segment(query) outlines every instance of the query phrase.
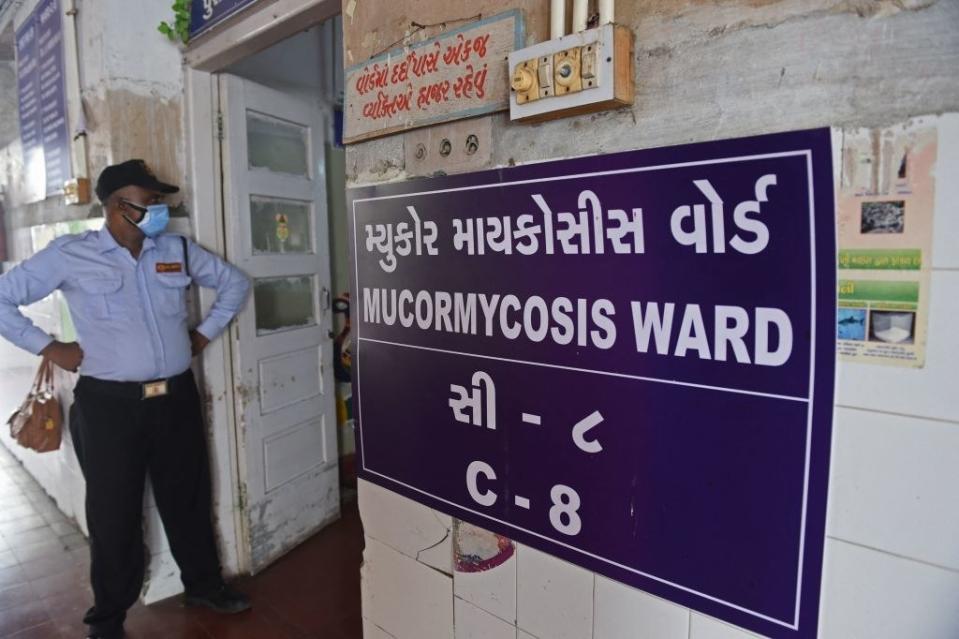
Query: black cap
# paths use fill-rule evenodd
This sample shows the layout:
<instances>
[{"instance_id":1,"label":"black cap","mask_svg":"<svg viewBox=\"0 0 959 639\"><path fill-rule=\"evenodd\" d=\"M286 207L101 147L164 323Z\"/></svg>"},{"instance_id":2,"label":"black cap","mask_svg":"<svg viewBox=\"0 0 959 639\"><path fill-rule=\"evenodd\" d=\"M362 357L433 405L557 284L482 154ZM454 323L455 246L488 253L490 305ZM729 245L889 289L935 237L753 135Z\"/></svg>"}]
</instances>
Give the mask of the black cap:
<instances>
[{"instance_id":1,"label":"black cap","mask_svg":"<svg viewBox=\"0 0 959 639\"><path fill-rule=\"evenodd\" d=\"M108 197L117 190L130 185L137 186L156 192L169 194L178 192L180 187L160 182L142 159L132 159L119 164L108 166L101 173L97 181L95 191L101 202L105 202Z\"/></svg>"}]
</instances>

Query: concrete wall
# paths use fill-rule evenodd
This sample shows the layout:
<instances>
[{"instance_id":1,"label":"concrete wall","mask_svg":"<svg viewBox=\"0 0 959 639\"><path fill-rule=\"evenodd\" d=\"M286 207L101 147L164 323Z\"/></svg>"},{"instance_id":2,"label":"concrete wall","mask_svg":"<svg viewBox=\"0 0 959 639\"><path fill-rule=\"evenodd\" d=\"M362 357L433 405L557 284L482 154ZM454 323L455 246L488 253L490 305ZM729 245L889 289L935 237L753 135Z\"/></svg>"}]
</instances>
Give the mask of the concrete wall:
<instances>
[{"instance_id":1,"label":"concrete wall","mask_svg":"<svg viewBox=\"0 0 959 639\"><path fill-rule=\"evenodd\" d=\"M616 21L632 25L636 34L636 104L630 109L533 125L511 125L504 115L493 116L492 166L822 126L874 127L959 109L959 8L955 1L759 0L619 1ZM941 118L927 364L921 369L844 364L839 365L820 633L828 639L954 639L959 634L959 507L954 493L959 477L959 404L954 397L959 371L959 335L953 326L959 307L959 193L953 176L959 173L959 114ZM610 580L520 544L501 565L482 573L455 572L453 557L458 544L474 543L485 534L376 486L361 481L360 504L367 540L363 580L364 625L366 638L603 639L735 639L753 635ZM426 25L518 6L526 11L531 43L544 39L546 2L529 0L469 2L343 0L345 63L355 64L402 38L412 20ZM349 146L346 161L348 185L405 180L403 134Z\"/></svg>"}]
</instances>

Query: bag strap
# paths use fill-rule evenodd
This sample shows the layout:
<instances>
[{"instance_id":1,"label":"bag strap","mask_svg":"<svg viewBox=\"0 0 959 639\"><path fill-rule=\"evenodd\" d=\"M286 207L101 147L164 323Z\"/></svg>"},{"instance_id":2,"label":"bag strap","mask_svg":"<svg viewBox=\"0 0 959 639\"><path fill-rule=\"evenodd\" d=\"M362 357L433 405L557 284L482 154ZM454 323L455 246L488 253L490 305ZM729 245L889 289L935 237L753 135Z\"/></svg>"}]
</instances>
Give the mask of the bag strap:
<instances>
[{"instance_id":1,"label":"bag strap","mask_svg":"<svg viewBox=\"0 0 959 639\"><path fill-rule=\"evenodd\" d=\"M47 365L48 361L46 357L43 357L32 384L31 387L31 391L34 395L39 393L44 382Z\"/></svg>"},{"instance_id":2,"label":"bag strap","mask_svg":"<svg viewBox=\"0 0 959 639\"><path fill-rule=\"evenodd\" d=\"M48 359L46 360L47 368L47 374L46 376L47 388L51 394L54 392L54 377L55 369L53 363Z\"/></svg>"},{"instance_id":3,"label":"bag strap","mask_svg":"<svg viewBox=\"0 0 959 639\"><path fill-rule=\"evenodd\" d=\"M190 276L189 256L188 247L188 241L186 237L180 235L180 239L182 244L184 265L186 275ZM191 286L188 284L186 287L188 290Z\"/></svg>"},{"instance_id":4,"label":"bag strap","mask_svg":"<svg viewBox=\"0 0 959 639\"><path fill-rule=\"evenodd\" d=\"M34 394L40 394L45 388L49 388L52 393L53 387L53 364L48 358L44 357L40 365L32 387Z\"/></svg>"}]
</instances>

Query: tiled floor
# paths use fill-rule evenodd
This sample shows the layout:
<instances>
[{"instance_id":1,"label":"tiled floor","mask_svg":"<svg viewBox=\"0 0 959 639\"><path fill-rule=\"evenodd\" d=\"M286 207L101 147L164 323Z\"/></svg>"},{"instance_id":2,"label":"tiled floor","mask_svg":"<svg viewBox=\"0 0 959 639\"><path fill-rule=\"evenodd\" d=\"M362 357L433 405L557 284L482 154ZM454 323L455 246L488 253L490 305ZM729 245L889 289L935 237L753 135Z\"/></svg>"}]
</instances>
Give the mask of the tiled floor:
<instances>
[{"instance_id":1,"label":"tiled floor","mask_svg":"<svg viewBox=\"0 0 959 639\"><path fill-rule=\"evenodd\" d=\"M234 584L252 597L254 610L230 618L204 610L182 607L178 597L147 607L138 604L129 614L126 626L129 639L349 639L361 637L359 574L363 542L362 530L355 504L344 506L343 519L316 535L258 576L240 579ZM87 574L89 563L86 541L12 456L0 444L0 639L81 639L86 636L81 617L92 601Z\"/></svg>"}]
</instances>

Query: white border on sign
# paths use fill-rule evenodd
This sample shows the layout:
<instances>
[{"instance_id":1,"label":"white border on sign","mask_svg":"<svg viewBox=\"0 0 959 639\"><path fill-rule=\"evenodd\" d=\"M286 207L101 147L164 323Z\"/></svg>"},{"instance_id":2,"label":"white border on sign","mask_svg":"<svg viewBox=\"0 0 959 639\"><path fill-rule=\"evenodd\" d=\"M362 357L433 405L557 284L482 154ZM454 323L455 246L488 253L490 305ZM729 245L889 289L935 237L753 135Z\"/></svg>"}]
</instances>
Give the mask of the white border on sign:
<instances>
[{"instance_id":1,"label":"white border on sign","mask_svg":"<svg viewBox=\"0 0 959 639\"><path fill-rule=\"evenodd\" d=\"M359 281L356 221L356 203L452 192L457 192L590 177L645 172L686 167L798 156L806 156L810 223L810 310L810 369L809 394L807 398L762 393L728 388L708 386L585 369L466 353L365 338L360 335L360 321L356 327L356 352L354 357L357 368L357 418L360 425L360 451L364 471L446 504L618 568L784 627L794 630L798 630L801 601L805 537L811 453L811 441L815 376L815 318L816 314L815 223L815 203L812 167L812 149L752 155L593 172L433 190L356 199L352 201L355 279L357 290L361 290ZM475 357L638 379L644 381L671 383L720 391L764 396L807 403L807 421L804 475L794 619L791 623L778 619L636 569L535 532L440 497L367 468L362 429L362 400L360 366L360 345L362 341Z\"/></svg>"}]
</instances>

